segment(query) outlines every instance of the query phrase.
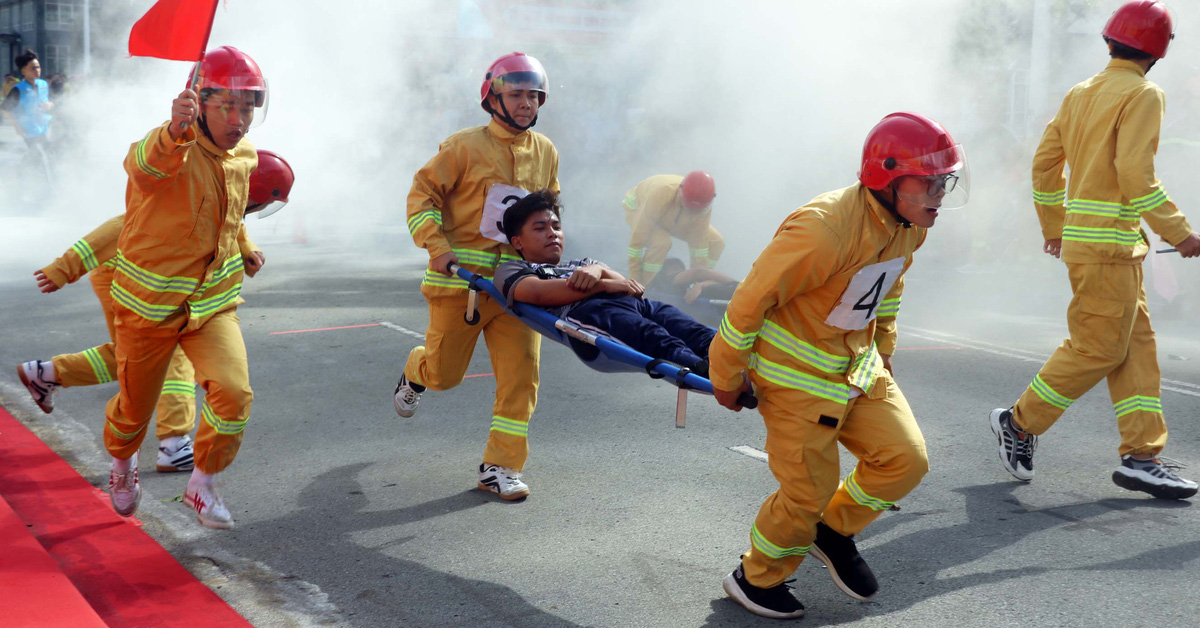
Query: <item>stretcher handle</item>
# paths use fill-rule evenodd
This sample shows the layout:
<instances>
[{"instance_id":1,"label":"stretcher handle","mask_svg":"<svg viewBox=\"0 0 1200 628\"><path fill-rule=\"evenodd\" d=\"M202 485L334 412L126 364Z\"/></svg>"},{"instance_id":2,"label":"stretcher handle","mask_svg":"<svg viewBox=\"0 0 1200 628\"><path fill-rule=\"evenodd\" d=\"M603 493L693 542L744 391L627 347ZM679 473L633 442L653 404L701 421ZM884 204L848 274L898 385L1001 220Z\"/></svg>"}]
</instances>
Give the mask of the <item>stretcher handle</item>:
<instances>
[{"instance_id":1,"label":"stretcher handle","mask_svg":"<svg viewBox=\"0 0 1200 628\"><path fill-rule=\"evenodd\" d=\"M752 410L757 408L758 404L758 399L752 392L743 392L737 399L738 404L744 408L750 409Z\"/></svg>"},{"instance_id":2,"label":"stretcher handle","mask_svg":"<svg viewBox=\"0 0 1200 628\"><path fill-rule=\"evenodd\" d=\"M474 274L469 284L467 308L464 314L464 322L469 325L476 325L480 322L481 318L478 308L478 288L474 285L473 280L480 277ZM453 275L459 275L462 266L452 262L447 265L447 270Z\"/></svg>"},{"instance_id":3,"label":"stretcher handle","mask_svg":"<svg viewBox=\"0 0 1200 628\"><path fill-rule=\"evenodd\" d=\"M1156 249L1156 253L1161 254L1166 253L1177 252L1177 249L1172 247L1173 248L1169 248L1157 250Z\"/></svg>"}]
</instances>

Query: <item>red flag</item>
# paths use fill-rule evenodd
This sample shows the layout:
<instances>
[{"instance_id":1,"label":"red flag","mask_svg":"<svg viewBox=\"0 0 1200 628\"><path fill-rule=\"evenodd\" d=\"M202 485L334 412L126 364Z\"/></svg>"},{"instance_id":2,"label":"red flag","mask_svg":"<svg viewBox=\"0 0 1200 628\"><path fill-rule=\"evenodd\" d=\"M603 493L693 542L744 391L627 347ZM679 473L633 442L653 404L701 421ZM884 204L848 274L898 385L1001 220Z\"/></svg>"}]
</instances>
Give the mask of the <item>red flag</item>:
<instances>
[{"instance_id":1,"label":"red flag","mask_svg":"<svg viewBox=\"0 0 1200 628\"><path fill-rule=\"evenodd\" d=\"M143 17L134 24L129 37L129 52L131 56L142 56L185 61L199 61L207 45L218 0L159 0Z\"/></svg>"}]
</instances>

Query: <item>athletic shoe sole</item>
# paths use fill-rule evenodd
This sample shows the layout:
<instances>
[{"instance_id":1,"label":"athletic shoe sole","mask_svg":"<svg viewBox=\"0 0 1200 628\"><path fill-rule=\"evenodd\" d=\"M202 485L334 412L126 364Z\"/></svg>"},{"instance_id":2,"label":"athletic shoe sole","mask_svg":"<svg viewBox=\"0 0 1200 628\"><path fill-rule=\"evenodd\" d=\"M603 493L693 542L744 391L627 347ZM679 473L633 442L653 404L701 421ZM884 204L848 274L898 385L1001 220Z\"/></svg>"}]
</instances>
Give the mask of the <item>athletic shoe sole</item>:
<instances>
[{"instance_id":1,"label":"athletic shoe sole","mask_svg":"<svg viewBox=\"0 0 1200 628\"><path fill-rule=\"evenodd\" d=\"M481 482L477 482L477 488L483 491L496 494L506 501L516 501L523 500L529 496L530 492L528 489L520 492L507 495L502 494Z\"/></svg>"},{"instance_id":2,"label":"athletic shoe sole","mask_svg":"<svg viewBox=\"0 0 1200 628\"><path fill-rule=\"evenodd\" d=\"M1112 479L1115 484L1122 488L1133 491L1145 492L1159 499L1186 499L1196 496L1198 488L1188 488L1153 484L1138 478L1127 475L1120 470L1113 472Z\"/></svg>"},{"instance_id":3,"label":"athletic shoe sole","mask_svg":"<svg viewBox=\"0 0 1200 628\"><path fill-rule=\"evenodd\" d=\"M187 467L170 465L156 464L156 471L162 473L180 472L187 471L192 471L194 468L194 464L185 466Z\"/></svg>"},{"instance_id":4,"label":"athletic shoe sole","mask_svg":"<svg viewBox=\"0 0 1200 628\"><path fill-rule=\"evenodd\" d=\"M804 609L802 608L792 613L783 613L766 608L752 602L745 594L737 583L734 574L730 573L723 579L723 588L728 596L751 613L761 616L776 619L797 619L804 616Z\"/></svg>"},{"instance_id":5,"label":"athletic shoe sole","mask_svg":"<svg viewBox=\"0 0 1200 628\"><path fill-rule=\"evenodd\" d=\"M411 418L415 413L415 408L410 410L406 410L401 408L400 402L394 399L394 408L397 414L402 417L407 418Z\"/></svg>"},{"instance_id":6,"label":"athletic shoe sole","mask_svg":"<svg viewBox=\"0 0 1200 628\"><path fill-rule=\"evenodd\" d=\"M216 529L225 530L232 529L234 525L233 521L208 520L198 515L197 518L198 522L203 526L212 529Z\"/></svg>"},{"instance_id":7,"label":"athletic shoe sole","mask_svg":"<svg viewBox=\"0 0 1200 628\"><path fill-rule=\"evenodd\" d=\"M1031 482L1033 478L1032 474L1027 477L1022 477L1015 469L1010 466L1003 442L1003 436L1004 430L1000 423L1000 412L993 411L990 415L990 423L991 429L998 440L999 450L999 457L1005 469L1016 479L1023 482Z\"/></svg>"},{"instance_id":8,"label":"athletic shoe sole","mask_svg":"<svg viewBox=\"0 0 1200 628\"><path fill-rule=\"evenodd\" d=\"M38 400L37 396L34 392L34 388L33 384L28 378L24 370L23 365L17 365L17 373L22 383L26 388L35 402L43 412L47 414L52 413L53 409L53 405L45 405L44 402Z\"/></svg>"},{"instance_id":9,"label":"athletic shoe sole","mask_svg":"<svg viewBox=\"0 0 1200 628\"><path fill-rule=\"evenodd\" d=\"M868 601L875 597L878 592L865 597L855 592L843 581L835 568L833 567L832 562L814 543L810 549L809 554L817 558L825 565L826 569L837 588L850 597L859 601Z\"/></svg>"}]
</instances>

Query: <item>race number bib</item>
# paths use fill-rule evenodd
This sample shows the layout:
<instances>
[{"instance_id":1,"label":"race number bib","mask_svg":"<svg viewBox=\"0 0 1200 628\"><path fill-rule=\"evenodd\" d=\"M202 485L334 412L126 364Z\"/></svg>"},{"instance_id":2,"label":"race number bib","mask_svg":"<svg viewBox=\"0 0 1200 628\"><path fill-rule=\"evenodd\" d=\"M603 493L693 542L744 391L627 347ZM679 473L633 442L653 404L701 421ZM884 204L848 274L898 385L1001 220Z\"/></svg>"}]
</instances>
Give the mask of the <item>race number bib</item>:
<instances>
[{"instance_id":1,"label":"race number bib","mask_svg":"<svg viewBox=\"0 0 1200 628\"><path fill-rule=\"evenodd\" d=\"M905 259L901 257L864 267L855 274L834 308L825 321L828 325L847 330L859 330L865 328L876 316L876 311L903 271Z\"/></svg>"},{"instance_id":2,"label":"race number bib","mask_svg":"<svg viewBox=\"0 0 1200 628\"><path fill-rule=\"evenodd\" d=\"M508 243L508 239L504 236L502 224L505 211L516 201L528 195L530 192L521 188L498 183L492 185L489 189L484 205L480 229L480 233L485 237L503 243Z\"/></svg>"}]
</instances>

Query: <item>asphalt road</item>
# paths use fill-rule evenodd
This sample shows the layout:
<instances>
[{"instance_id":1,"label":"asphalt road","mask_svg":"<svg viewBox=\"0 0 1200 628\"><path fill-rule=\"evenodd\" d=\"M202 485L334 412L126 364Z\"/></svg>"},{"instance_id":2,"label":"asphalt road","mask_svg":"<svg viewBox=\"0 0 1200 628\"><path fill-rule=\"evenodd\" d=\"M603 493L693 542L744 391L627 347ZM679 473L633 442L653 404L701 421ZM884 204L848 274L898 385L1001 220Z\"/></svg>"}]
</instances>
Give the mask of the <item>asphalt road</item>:
<instances>
[{"instance_id":1,"label":"asphalt road","mask_svg":"<svg viewBox=\"0 0 1200 628\"><path fill-rule=\"evenodd\" d=\"M452 391L426 394L415 418L399 419L389 399L405 357L428 317L417 287L423 268L418 258L365 262L350 253L265 240L269 265L246 285L242 318L256 399L240 457L222 477L222 492L238 524L231 532L203 530L173 498L185 488L186 476L143 472L145 528L257 625L544 627L575 626L663 627L779 625L752 616L726 598L719 583L748 545L748 530L762 500L777 487L765 464L730 447L762 447L765 432L757 413L727 413L706 397L693 396L686 430L673 428L675 390L638 375L596 375L556 344L543 346L541 400L530 429L529 500L511 505L474 489L477 466L487 435L494 382L482 342L463 385ZM896 375L925 431L933 470L896 512L885 513L858 541L883 586L875 601L861 604L839 593L816 560L802 564L792 585L809 610L802 626L1195 626L1200 624L1200 507L1187 502L1162 502L1124 491L1110 482L1119 437L1104 384L1082 398L1039 444L1034 483L1016 484L1000 466L986 418L991 408L1012 403L1065 333L1066 279L1062 267L1043 261L966 278L920 254L905 293ZM26 268L0 267L0 359L0 401L101 487L108 477L99 437L105 402L116 386L63 390L51 416L36 411L10 370L21 361L84 349L106 339L96 300L85 283L46 297L37 293ZM1200 476L1200 344L1193 316L1158 321L1161 363L1168 382L1162 398L1172 432L1166 455L1196 464L1184 475ZM1030 290L1027 275L1058 273L1053 289ZM284 334L277 332L342 326L346 329ZM149 439L141 459L152 461L156 444Z\"/></svg>"}]
</instances>

